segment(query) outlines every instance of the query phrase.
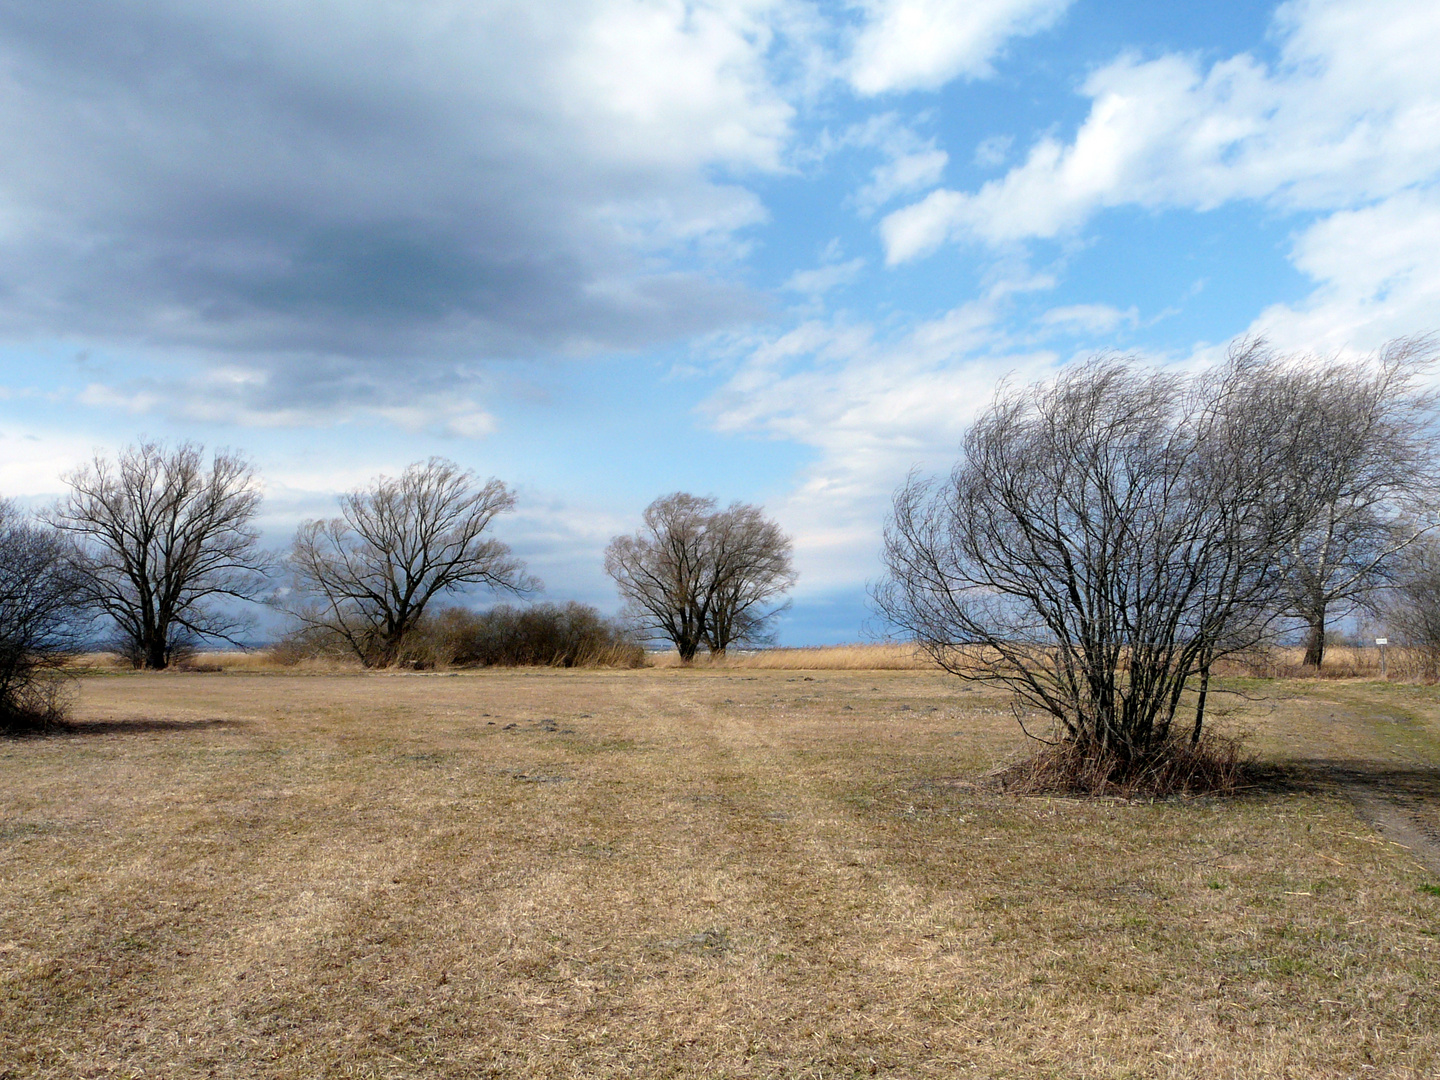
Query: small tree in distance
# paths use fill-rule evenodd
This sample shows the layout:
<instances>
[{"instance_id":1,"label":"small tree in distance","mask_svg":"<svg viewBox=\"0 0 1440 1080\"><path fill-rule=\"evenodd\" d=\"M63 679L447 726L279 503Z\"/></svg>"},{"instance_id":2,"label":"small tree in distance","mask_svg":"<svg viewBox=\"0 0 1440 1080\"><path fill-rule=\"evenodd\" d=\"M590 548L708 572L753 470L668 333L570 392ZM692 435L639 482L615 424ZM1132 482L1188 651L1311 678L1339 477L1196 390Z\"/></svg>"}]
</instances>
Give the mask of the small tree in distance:
<instances>
[{"instance_id":1,"label":"small tree in distance","mask_svg":"<svg viewBox=\"0 0 1440 1080\"><path fill-rule=\"evenodd\" d=\"M1431 532L1403 550L1391 575L1390 585L1385 591L1381 614L1394 644L1400 644L1412 651L1422 676L1432 682L1440 677L1440 537Z\"/></svg>"},{"instance_id":2,"label":"small tree in distance","mask_svg":"<svg viewBox=\"0 0 1440 1080\"><path fill-rule=\"evenodd\" d=\"M712 656L723 656L731 644L765 645L773 641L772 622L787 605L772 605L772 601L792 589L797 578L791 564L792 544L776 523L766 518L757 506L736 503L724 511L711 516L707 530L713 576L708 617L704 622L704 641Z\"/></svg>"},{"instance_id":3,"label":"small tree in distance","mask_svg":"<svg viewBox=\"0 0 1440 1080\"><path fill-rule=\"evenodd\" d=\"M614 537L606 551L605 567L626 602L626 617L647 636L672 642L684 663L690 663L703 643L713 656L722 656L732 644L759 644L769 639L771 622L784 606L773 603L793 586L797 577L791 565L791 540L755 506L738 503L717 512L715 499L678 492L655 500L645 509L642 528L634 534Z\"/></svg>"},{"instance_id":4,"label":"small tree in distance","mask_svg":"<svg viewBox=\"0 0 1440 1080\"><path fill-rule=\"evenodd\" d=\"M202 447L187 442L171 449L150 441L125 448L114 462L100 456L64 477L72 491L46 515L50 524L73 538L79 549L90 602L114 624L118 647L138 667L165 669L178 650L209 638L239 645L238 635L251 624L226 602L260 598L272 561L259 547L259 533L251 526L262 499L253 468L243 456L227 451L216 452L206 468Z\"/></svg>"},{"instance_id":5,"label":"small tree in distance","mask_svg":"<svg viewBox=\"0 0 1440 1080\"><path fill-rule=\"evenodd\" d=\"M399 660L404 643L436 596L473 584L519 594L539 587L505 545L486 533L495 516L513 509L515 497L498 479L481 483L474 474L445 459L435 458L409 466L399 477L380 476L372 485L340 497L340 517L307 521L300 526L287 559L291 588L278 603L309 632L340 642L367 666L387 666Z\"/></svg>"}]
</instances>

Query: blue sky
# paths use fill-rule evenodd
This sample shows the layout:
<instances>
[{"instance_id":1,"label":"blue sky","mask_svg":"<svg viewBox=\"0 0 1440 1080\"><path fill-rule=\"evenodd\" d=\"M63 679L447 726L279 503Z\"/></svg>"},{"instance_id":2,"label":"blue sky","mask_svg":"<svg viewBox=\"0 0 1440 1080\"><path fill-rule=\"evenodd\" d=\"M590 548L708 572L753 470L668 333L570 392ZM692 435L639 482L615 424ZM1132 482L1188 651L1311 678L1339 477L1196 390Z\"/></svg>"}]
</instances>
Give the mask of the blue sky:
<instances>
[{"instance_id":1,"label":"blue sky","mask_svg":"<svg viewBox=\"0 0 1440 1080\"><path fill-rule=\"evenodd\" d=\"M857 3L453 0L113 0L0 8L0 493L40 506L62 492L65 471L143 436L245 449L264 475L266 538L281 546L301 519L333 514L336 494L436 453L514 486L520 505L496 530L546 583L548 598L618 606L601 554L654 497L677 490L763 504L793 537L800 582L781 631L787 645L861 639L888 498L910 469L948 469L965 426L1003 378L1029 382L1098 350L1123 350L1182 367L1212 363L1236 335L1263 334L1285 351L1359 355L1396 336L1440 331L1440 9L1410 0L1179 5L1048 0L861 0Z\"/></svg>"}]
</instances>

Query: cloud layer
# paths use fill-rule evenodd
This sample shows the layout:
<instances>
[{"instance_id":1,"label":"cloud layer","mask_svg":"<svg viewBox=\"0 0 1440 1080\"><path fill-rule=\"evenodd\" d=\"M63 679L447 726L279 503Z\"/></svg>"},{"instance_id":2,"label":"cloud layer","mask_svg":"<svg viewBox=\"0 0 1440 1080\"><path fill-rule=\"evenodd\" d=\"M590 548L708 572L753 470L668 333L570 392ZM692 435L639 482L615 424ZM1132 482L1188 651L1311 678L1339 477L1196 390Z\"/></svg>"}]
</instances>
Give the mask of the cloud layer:
<instances>
[{"instance_id":1,"label":"cloud layer","mask_svg":"<svg viewBox=\"0 0 1440 1080\"><path fill-rule=\"evenodd\" d=\"M754 181L786 173L800 100L852 76L868 92L978 73L1009 36L1041 24L1064 6L1057 0L988 0L949 28L936 56L905 60L916 20L951 20L954 5L874 0L850 43L804 0L428 0L420 4L278 0L238 4L209 0L93 0L77 4L4 6L0 22L0 336L15 341L61 338L247 372L229 388L245 402L239 416L280 419L316 408L316 396L351 400L377 379L415 399L387 369L491 357L644 348L756 319L772 306L735 272L750 230L768 218ZM945 155L921 146L919 157L898 159L865 198L877 201L936 180ZM109 389L120 406L147 401L144 380ZM207 415L202 384L192 414Z\"/></svg>"},{"instance_id":2,"label":"cloud layer","mask_svg":"<svg viewBox=\"0 0 1440 1080\"><path fill-rule=\"evenodd\" d=\"M10 336L65 335L134 347L188 349L210 355L370 358L457 357L644 345L726 324L759 311L757 299L710 270L733 255L737 234L766 213L743 179L780 170L793 112L762 66L771 33L766 3L714 6L591 0L536 5L433 0L423 5L138 0L127 3L7 6L0 14L0 134L8 150L0 169L0 329Z\"/></svg>"},{"instance_id":3,"label":"cloud layer","mask_svg":"<svg viewBox=\"0 0 1440 1080\"><path fill-rule=\"evenodd\" d=\"M856 39L848 73L851 84L863 95L916 90L935 90L957 77L979 78L992 73L991 61L1011 38L1033 34L1052 26L1069 5L1071 0L869 0L863 6L867 18Z\"/></svg>"}]
</instances>

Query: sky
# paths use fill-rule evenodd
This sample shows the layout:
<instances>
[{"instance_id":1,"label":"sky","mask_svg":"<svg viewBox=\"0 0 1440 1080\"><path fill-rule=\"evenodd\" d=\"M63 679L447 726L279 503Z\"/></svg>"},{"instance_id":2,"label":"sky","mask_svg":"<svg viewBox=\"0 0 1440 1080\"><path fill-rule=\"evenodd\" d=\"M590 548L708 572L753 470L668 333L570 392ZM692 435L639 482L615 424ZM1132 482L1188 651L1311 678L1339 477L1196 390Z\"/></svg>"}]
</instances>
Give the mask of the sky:
<instances>
[{"instance_id":1,"label":"sky","mask_svg":"<svg viewBox=\"0 0 1440 1080\"><path fill-rule=\"evenodd\" d=\"M714 0L95 0L42 4L0 1L0 492L40 508L64 493L64 473L143 438L243 450L263 480L265 541L282 548L301 520L334 515L337 495L436 454L507 483L519 502L494 530L547 586L542 598L619 610L602 552L657 497L679 490L762 505L792 537L799 582L778 627L783 645L853 642L883 633L867 609L889 501L910 470L948 471L966 427L1002 382L1029 383L1102 350L1186 368L1214 362L1237 336L1262 334L1280 351L1349 356L1440 327L1440 9L1422 0L1307 0L1186 5L1087 0Z\"/></svg>"}]
</instances>

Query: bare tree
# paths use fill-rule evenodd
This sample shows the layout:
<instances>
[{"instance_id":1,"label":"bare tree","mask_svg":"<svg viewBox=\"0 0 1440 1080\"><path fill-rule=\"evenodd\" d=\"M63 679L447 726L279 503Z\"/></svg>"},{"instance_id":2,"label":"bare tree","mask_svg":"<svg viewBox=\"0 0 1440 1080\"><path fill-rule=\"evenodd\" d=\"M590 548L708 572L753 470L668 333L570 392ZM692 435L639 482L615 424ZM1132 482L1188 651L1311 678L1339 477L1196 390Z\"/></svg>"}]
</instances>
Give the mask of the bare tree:
<instances>
[{"instance_id":1,"label":"bare tree","mask_svg":"<svg viewBox=\"0 0 1440 1080\"><path fill-rule=\"evenodd\" d=\"M644 511L642 528L634 535L614 537L605 554L605 570L615 581L627 605L627 615L642 632L674 642L683 663L692 661L703 639L709 612L706 524L716 501L679 492L655 500Z\"/></svg>"},{"instance_id":2,"label":"bare tree","mask_svg":"<svg viewBox=\"0 0 1440 1080\"><path fill-rule=\"evenodd\" d=\"M772 641L771 624L784 607L773 602L793 588L797 578L791 562L792 544L776 523L766 518L757 506L737 503L709 518L706 532L710 567L708 617L704 623L703 639L712 656L723 656L731 644L760 644Z\"/></svg>"},{"instance_id":3,"label":"bare tree","mask_svg":"<svg viewBox=\"0 0 1440 1080\"><path fill-rule=\"evenodd\" d=\"M1436 525L1436 500L1440 493L1440 468L1436 452L1436 395L1418 385L1435 357L1434 343L1425 337L1394 340L1366 362L1346 364L1272 354L1261 341L1249 343L1250 381L1258 403L1290 418L1293 425L1286 447L1292 473L1305 479L1310 505L1304 528L1287 547L1288 612L1306 626L1305 664L1319 668L1324 659L1328 624L1362 607L1374 611L1377 591L1391 581L1405 549Z\"/></svg>"},{"instance_id":4,"label":"bare tree","mask_svg":"<svg viewBox=\"0 0 1440 1080\"><path fill-rule=\"evenodd\" d=\"M676 493L655 500L645 509L642 528L633 535L615 537L607 548L605 566L627 604L627 614L635 625L650 636L673 642L683 662L691 662L702 643L715 655L722 655L733 644L763 641L780 607L771 603L795 584L790 541L756 506L737 503L717 513L715 498Z\"/></svg>"},{"instance_id":5,"label":"bare tree","mask_svg":"<svg viewBox=\"0 0 1440 1080\"><path fill-rule=\"evenodd\" d=\"M1440 677L1440 537L1431 531L1400 552L1391 571L1381 608L1381 614L1394 642L1410 649L1424 677L1432 681Z\"/></svg>"},{"instance_id":6,"label":"bare tree","mask_svg":"<svg viewBox=\"0 0 1440 1080\"><path fill-rule=\"evenodd\" d=\"M439 457L409 466L399 477L380 476L372 485L341 497L339 518L303 522L287 557L292 589L281 603L304 627L339 640L369 667L396 663L405 641L434 597L474 584L521 594L539 587L505 545L486 533L495 516L513 509L515 498L502 482L493 479L481 484L475 474Z\"/></svg>"},{"instance_id":7,"label":"bare tree","mask_svg":"<svg viewBox=\"0 0 1440 1080\"><path fill-rule=\"evenodd\" d=\"M119 647L139 666L161 670L171 663L178 648L209 639L239 644L237 636L250 624L226 602L257 599L264 588L271 560L259 547L259 534L252 526L261 498L252 466L239 454L216 451L207 470L201 447L187 442L172 449L149 441L124 449L115 463L100 456L64 477L72 490L46 517L54 527L72 536L80 547L91 602L114 623Z\"/></svg>"},{"instance_id":8,"label":"bare tree","mask_svg":"<svg viewBox=\"0 0 1440 1080\"><path fill-rule=\"evenodd\" d=\"M1014 692L1017 706L1051 716L1065 741L1091 753L1135 761L1168 744L1183 701L1189 701L1190 743L1201 737L1210 667L1218 657L1253 645L1271 625L1282 593L1281 554L1296 529L1297 484L1283 473L1285 418L1254 407L1248 373L1241 362L1196 381L1146 370L1125 359L1101 358L1028 391L1003 389L965 436L963 458L944 484L913 477L897 494L884 541L888 578L874 594L879 610L948 670L963 678L999 684Z\"/></svg>"},{"instance_id":9,"label":"bare tree","mask_svg":"<svg viewBox=\"0 0 1440 1080\"><path fill-rule=\"evenodd\" d=\"M0 730L10 731L47 724L59 718L53 680L46 674L59 668L80 645L89 614L87 607L87 581L79 566L76 548L56 530L29 520L10 500L0 500Z\"/></svg>"}]
</instances>

